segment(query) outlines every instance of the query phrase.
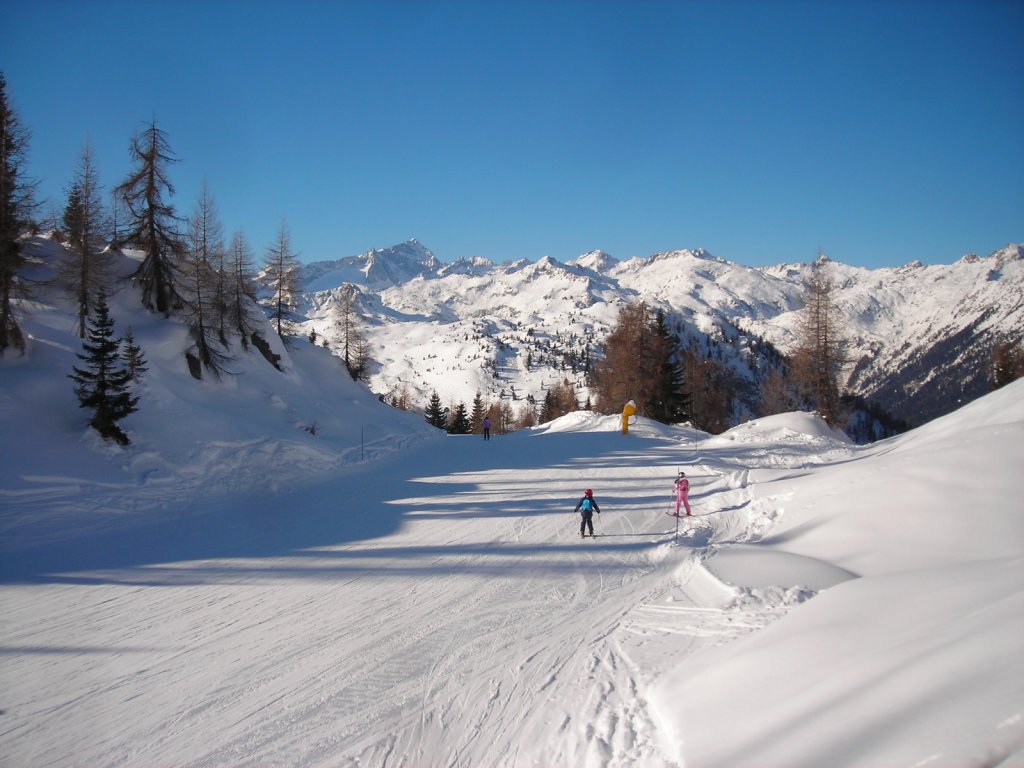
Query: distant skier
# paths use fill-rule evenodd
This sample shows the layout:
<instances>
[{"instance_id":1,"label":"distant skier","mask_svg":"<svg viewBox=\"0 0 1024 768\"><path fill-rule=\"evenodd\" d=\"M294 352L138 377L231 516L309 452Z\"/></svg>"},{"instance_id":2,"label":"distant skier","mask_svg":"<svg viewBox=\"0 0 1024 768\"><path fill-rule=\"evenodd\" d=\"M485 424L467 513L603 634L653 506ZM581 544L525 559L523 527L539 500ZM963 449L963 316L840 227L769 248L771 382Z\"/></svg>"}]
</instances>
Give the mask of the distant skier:
<instances>
[{"instance_id":1,"label":"distant skier","mask_svg":"<svg viewBox=\"0 0 1024 768\"><path fill-rule=\"evenodd\" d=\"M580 531L581 538L587 535L585 531L589 530L590 537L594 537L593 520L593 514L595 511L600 515L600 510L596 501L593 497L592 489L586 489L584 495L577 504L574 512L580 512L582 516Z\"/></svg>"},{"instance_id":2,"label":"distant skier","mask_svg":"<svg viewBox=\"0 0 1024 768\"><path fill-rule=\"evenodd\" d=\"M491 422L489 418L485 418L482 423L483 436L484 440L490 440L490 436Z\"/></svg>"},{"instance_id":3,"label":"distant skier","mask_svg":"<svg viewBox=\"0 0 1024 768\"><path fill-rule=\"evenodd\" d=\"M678 475L674 483L674 488L676 496L675 516L679 516L680 505L684 505L686 510L686 516L691 516L691 511L688 500L689 483L683 471L679 471Z\"/></svg>"}]
</instances>

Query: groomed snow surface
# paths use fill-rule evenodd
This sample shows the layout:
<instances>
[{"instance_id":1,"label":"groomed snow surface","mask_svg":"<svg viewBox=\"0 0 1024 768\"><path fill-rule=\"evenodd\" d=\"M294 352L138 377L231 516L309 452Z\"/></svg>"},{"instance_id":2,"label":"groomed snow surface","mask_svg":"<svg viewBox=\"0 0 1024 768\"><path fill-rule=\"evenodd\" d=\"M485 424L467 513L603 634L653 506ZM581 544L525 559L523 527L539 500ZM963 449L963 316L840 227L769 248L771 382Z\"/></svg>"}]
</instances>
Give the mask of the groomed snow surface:
<instances>
[{"instance_id":1,"label":"groomed snow surface","mask_svg":"<svg viewBox=\"0 0 1024 768\"><path fill-rule=\"evenodd\" d=\"M248 354L224 381L191 381L164 321L134 310L134 295L113 302L119 333L127 319L153 364L139 411L124 422L134 444L124 449L103 445L85 427L66 379L77 345L66 317L40 304L29 322L30 354L0 360L0 766L55 766L1023 766L1024 758L1024 382L1018 382L901 438L857 448L807 413L764 418L715 437L641 420L625 437L616 419L577 413L539 429L491 439L438 436L414 416L393 411L345 378L333 357L304 343L283 351L287 374ZM581 539L574 504L589 486L601 505L596 538ZM670 518L672 480L681 467L691 480L694 520Z\"/></svg>"}]
</instances>

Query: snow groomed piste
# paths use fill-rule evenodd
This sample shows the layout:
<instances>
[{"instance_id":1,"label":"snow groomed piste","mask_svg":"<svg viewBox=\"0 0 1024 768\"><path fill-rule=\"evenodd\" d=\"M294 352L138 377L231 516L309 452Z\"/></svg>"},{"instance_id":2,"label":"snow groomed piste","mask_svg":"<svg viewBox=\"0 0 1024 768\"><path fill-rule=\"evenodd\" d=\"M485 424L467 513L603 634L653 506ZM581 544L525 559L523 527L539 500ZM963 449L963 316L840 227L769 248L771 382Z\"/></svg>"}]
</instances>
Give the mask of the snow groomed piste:
<instances>
[{"instance_id":1,"label":"snow groomed piste","mask_svg":"<svg viewBox=\"0 0 1024 768\"><path fill-rule=\"evenodd\" d=\"M3 547L0 763L19 766L136 765L672 766L731 765L959 765L1021 757L1023 685L1018 639L1024 635L1024 533L1018 509L1024 442L1024 388L1019 383L900 439L860 449L842 441L811 415L795 414L761 419L715 438L641 421L623 438L616 418L577 413L537 430L482 442L477 437L434 439L372 462L338 467L273 492L217 494L196 484L185 506L174 483L143 479L140 486L75 479L75 470L3 485ZM697 516L693 530L674 539L671 483L678 465L686 466ZM153 519L121 526L103 510L129 506L140 490L164 506ZM590 486L602 504L595 539L580 543L575 501ZM100 525L60 534L63 515L91 515ZM28 522L11 510L31 503L36 517ZM963 537L965 509L970 509L970 537Z\"/></svg>"}]
</instances>

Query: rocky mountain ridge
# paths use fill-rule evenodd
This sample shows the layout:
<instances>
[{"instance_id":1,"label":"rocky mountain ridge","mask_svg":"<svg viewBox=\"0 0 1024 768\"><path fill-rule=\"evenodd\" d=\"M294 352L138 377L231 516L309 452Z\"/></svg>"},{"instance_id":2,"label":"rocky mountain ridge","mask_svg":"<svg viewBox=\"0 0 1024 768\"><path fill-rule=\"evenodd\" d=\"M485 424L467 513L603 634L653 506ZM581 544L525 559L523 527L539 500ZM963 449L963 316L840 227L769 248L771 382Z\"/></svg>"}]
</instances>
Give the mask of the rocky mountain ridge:
<instances>
[{"instance_id":1,"label":"rocky mountain ridge","mask_svg":"<svg viewBox=\"0 0 1024 768\"><path fill-rule=\"evenodd\" d=\"M785 354L793 350L803 282L813 266L809 263L752 268L713 256L703 249L674 251L621 261L598 250L564 263L551 258L498 264L479 258L442 264L424 244L414 241L337 261L306 265L303 326L331 340L333 300L341 284L356 285L376 362L370 385L382 394L406 386L418 403L435 390L451 401L470 401L477 390L489 398L539 396L550 384L568 379L578 387L581 403L588 394L580 360L597 350L623 303L640 300L662 310L681 338L702 344L734 369L740 389L736 418L756 414L756 392L764 367L757 355L763 339ZM917 260L896 268L866 269L823 259L817 264L834 281L836 302L845 317L849 359L844 387L912 424L921 424L983 394L987 387L987 359L996 340L1024 336L1024 247L1014 243L986 257L970 254L950 265L924 265Z\"/></svg>"}]
</instances>

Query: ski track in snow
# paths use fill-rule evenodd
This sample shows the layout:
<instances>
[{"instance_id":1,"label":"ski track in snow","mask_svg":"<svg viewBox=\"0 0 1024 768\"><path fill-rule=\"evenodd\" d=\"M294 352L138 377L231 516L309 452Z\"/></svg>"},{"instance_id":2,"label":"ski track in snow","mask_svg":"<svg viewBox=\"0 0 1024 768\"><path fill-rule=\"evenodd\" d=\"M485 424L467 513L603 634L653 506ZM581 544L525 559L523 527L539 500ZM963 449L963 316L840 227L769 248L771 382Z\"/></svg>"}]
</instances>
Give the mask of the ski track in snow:
<instances>
[{"instance_id":1,"label":"ski track in snow","mask_svg":"<svg viewBox=\"0 0 1024 768\"><path fill-rule=\"evenodd\" d=\"M751 484L758 467L732 465L728 451L687 461L697 519L681 520L678 538L667 510L680 448L652 442L642 451L609 451L598 457L564 455L575 444L555 436L531 439L539 447L535 466L524 466L519 453L505 456L501 438L486 447L464 438L407 451L409 482L392 481L381 501L402 511L399 527L388 535L256 556L144 563L1 586L4 611L0 674L6 685L0 721L0 762L6 765L71 765L285 766L676 766L659 739L658 715L646 705L645 691L659 671L688 654L759 629L807 596L736 589L714 578L701 564L722 543L757 540L777 515L773 500L756 498ZM573 507L583 486L593 486L603 512L595 517L598 538L580 540ZM100 505L126 490L76 487L72 480L53 480L37 493L46 497L72 487L79 505ZM344 507L347 478L305 491L300 497ZM788 458L776 452L762 457L770 470L788 469L808 454ZM260 542L274 532L245 526L244 518L235 523L239 537ZM200 513L228 515L229 497ZM181 526L198 526L201 516L182 518Z\"/></svg>"}]
</instances>

